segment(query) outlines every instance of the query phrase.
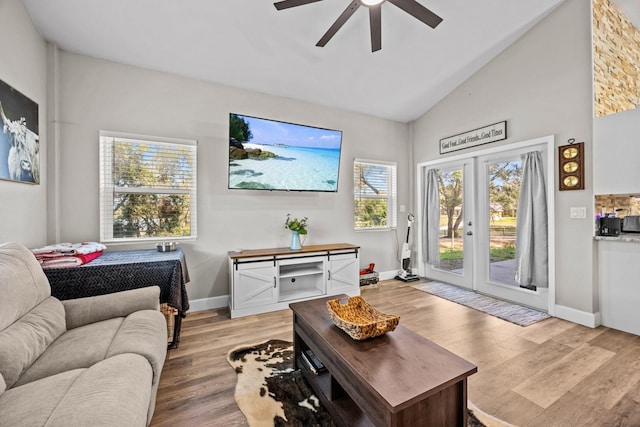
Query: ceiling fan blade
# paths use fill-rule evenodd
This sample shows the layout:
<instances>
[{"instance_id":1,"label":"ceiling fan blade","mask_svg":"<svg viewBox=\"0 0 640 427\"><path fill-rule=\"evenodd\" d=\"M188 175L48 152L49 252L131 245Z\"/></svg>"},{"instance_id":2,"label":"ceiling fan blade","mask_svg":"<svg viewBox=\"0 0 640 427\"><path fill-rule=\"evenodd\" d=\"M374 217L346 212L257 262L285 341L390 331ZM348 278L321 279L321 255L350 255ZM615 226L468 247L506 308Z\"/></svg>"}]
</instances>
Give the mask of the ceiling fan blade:
<instances>
[{"instance_id":1,"label":"ceiling fan blade","mask_svg":"<svg viewBox=\"0 0 640 427\"><path fill-rule=\"evenodd\" d=\"M379 5L369 7L370 28L371 36L371 47L373 52L380 50L382 41L381 40L381 4L377 4Z\"/></svg>"},{"instance_id":2,"label":"ceiling fan blade","mask_svg":"<svg viewBox=\"0 0 640 427\"><path fill-rule=\"evenodd\" d=\"M320 1L323 1L321 0L284 0L274 3L274 7L275 6L277 10L281 10L308 4Z\"/></svg>"},{"instance_id":3,"label":"ceiling fan blade","mask_svg":"<svg viewBox=\"0 0 640 427\"><path fill-rule=\"evenodd\" d=\"M436 26L442 22L442 18L423 6L415 0L387 0L391 3L408 13L432 28L436 28Z\"/></svg>"},{"instance_id":4,"label":"ceiling fan blade","mask_svg":"<svg viewBox=\"0 0 640 427\"><path fill-rule=\"evenodd\" d=\"M361 4L359 0L353 0L318 42L315 46L324 47L329 41L353 14L358 8Z\"/></svg>"}]
</instances>

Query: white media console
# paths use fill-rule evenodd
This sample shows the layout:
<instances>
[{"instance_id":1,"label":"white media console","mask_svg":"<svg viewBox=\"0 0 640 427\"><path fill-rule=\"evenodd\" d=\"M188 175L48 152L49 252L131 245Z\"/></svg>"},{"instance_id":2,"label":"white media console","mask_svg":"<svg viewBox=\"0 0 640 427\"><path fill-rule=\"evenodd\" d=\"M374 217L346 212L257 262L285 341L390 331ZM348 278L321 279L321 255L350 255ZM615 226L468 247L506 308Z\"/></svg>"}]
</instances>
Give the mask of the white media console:
<instances>
[{"instance_id":1,"label":"white media console","mask_svg":"<svg viewBox=\"0 0 640 427\"><path fill-rule=\"evenodd\" d=\"M230 296L229 305L232 318L284 309L292 302L340 294L346 294L352 296L360 294L358 247L350 244L336 244L304 246L301 250L292 250L285 248L233 251L228 253L230 285Z\"/></svg>"}]
</instances>

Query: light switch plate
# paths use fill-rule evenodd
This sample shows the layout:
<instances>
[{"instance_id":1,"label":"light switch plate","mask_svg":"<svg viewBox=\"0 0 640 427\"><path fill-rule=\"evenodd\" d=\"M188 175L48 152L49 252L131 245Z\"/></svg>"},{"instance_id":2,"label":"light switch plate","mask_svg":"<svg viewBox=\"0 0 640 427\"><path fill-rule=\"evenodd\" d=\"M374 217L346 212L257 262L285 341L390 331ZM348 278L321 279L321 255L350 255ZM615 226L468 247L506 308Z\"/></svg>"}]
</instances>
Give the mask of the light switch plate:
<instances>
[{"instance_id":1,"label":"light switch plate","mask_svg":"<svg viewBox=\"0 0 640 427\"><path fill-rule=\"evenodd\" d=\"M575 219L582 219L586 218L586 207L571 207L570 210L570 218Z\"/></svg>"}]
</instances>

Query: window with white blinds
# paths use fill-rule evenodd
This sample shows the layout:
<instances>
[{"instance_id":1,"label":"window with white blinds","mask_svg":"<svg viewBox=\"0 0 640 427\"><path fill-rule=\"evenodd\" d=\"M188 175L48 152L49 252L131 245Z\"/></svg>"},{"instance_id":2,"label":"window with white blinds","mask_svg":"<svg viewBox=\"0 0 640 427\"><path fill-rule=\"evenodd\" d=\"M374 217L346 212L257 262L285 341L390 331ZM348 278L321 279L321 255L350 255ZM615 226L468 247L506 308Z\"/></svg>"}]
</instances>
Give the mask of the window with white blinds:
<instances>
[{"instance_id":1,"label":"window with white blinds","mask_svg":"<svg viewBox=\"0 0 640 427\"><path fill-rule=\"evenodd\" d=\"M397 225L397 164L393 162L374 161L361 159L354 159L354 230L377 230L394 229Z\"/></svg>"},{"instance_id":2,"label":"window with white blinds","mask_svg":"<svg viewBox=\"0 0 640 427\"><path fill-rule=\"evenodd\" d=\"M101 241L105 242L151 240L166 240L192 238L197 237L197 223L196 219L197 205L197 172L197 141L153 137L100 131L100 225Z\"/></svg>"}]
</instances>

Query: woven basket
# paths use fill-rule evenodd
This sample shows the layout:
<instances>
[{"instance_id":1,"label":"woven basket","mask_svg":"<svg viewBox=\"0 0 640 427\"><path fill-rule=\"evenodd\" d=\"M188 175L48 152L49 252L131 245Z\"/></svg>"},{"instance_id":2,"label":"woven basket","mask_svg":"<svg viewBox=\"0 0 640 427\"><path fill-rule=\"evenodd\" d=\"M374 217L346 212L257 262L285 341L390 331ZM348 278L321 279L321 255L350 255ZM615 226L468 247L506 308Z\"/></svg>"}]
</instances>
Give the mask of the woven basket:
<instances>
[{"instance_id":1,"label":"woven basket","mask_svg":"<svg viewBox=\"0 0 640 427\"><path fill-rule=\"evenodd\" d=\"M328 310L332 321L352 338L356 340L362 340L379 336L394 330L399 322L399 316L385 314L378 311L367 303L362 297L358 296L348 298L346 304L344 303L345 299L335 299L327 301Z\"/></svg>"},{"instance_id":2,"label":"woven basket","mask_svg":"<svg viewBox=\"0 0 640 427\"><path fill-rule=\"evenodd\" d=\"M173 339L175 324L175 318L178 314L177 309L169 306L165 303L160 304L160 310L165 317L167 323L167 327L168 343L172 343Z\"/></svg>"}]
</instances>

